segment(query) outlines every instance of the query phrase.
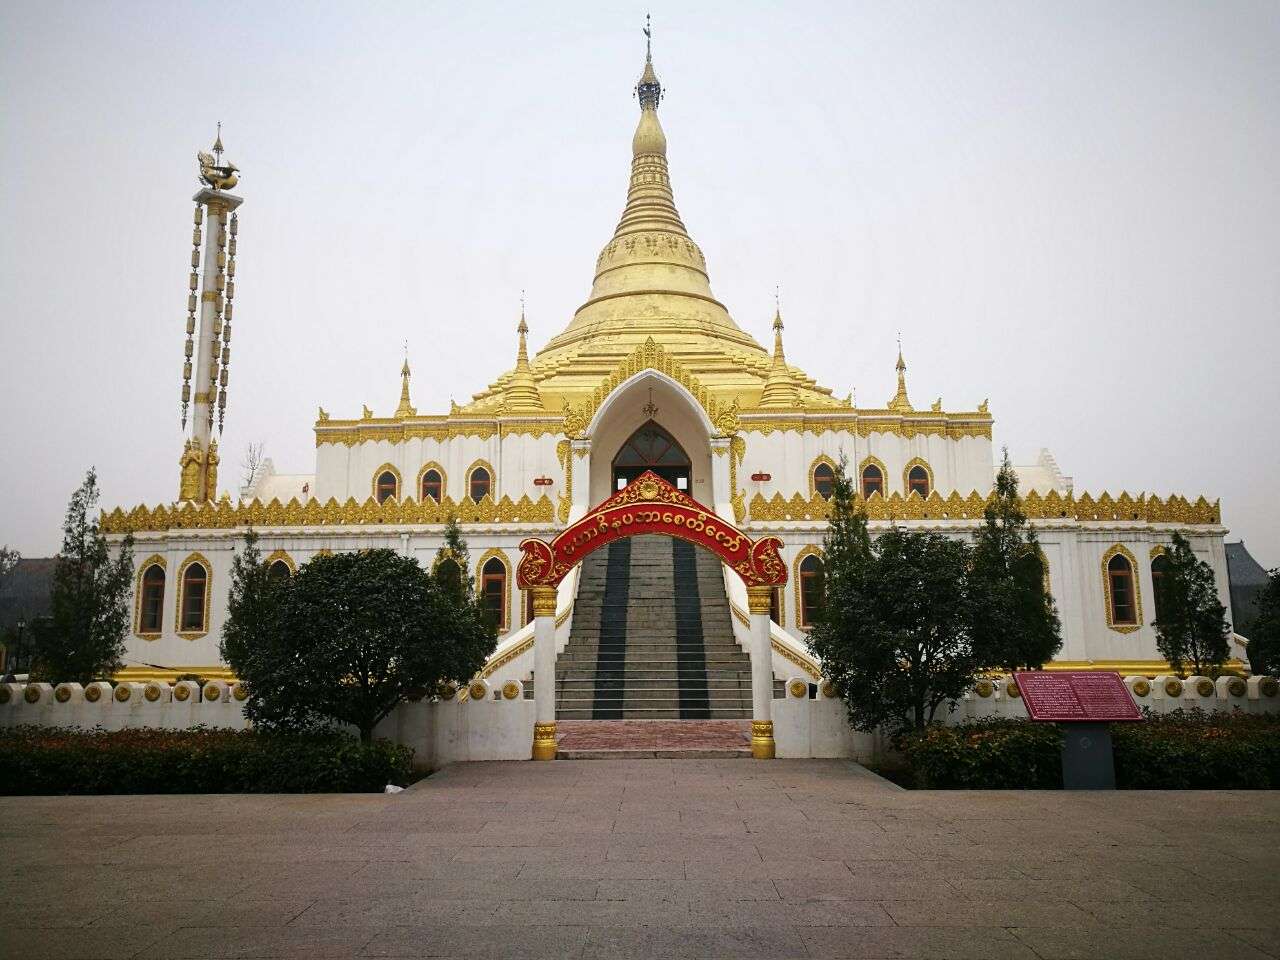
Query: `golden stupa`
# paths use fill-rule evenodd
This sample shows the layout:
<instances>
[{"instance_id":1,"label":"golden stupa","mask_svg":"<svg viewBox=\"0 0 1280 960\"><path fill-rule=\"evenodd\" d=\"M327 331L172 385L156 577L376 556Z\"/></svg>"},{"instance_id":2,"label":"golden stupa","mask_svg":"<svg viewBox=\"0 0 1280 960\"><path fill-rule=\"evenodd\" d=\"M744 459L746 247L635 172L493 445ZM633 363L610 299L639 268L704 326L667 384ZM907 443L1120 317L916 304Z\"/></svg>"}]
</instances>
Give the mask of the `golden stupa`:
<instances>
[{"instance_id":1,"label":"golden stupa","mask_svg":"<svg viewBox=\"0 0 1280 960\"><path fill-rule=\"evenodd\" d=\"M461 414L532 412L538 408L529 398L530 376L545 412L554 413L581 404L625 359L652 339L666 355L697 379L719 406L847 409L847 405L833 398L830 391L785 362L778 333L773 355L739 327L711 290L704 254L688 232L675 206L667 158L667 140L657 115L662 90L649 53L635 91L642 111L632 142L632 161L627 200L616 230L599 255L590 294L566 327L529 361L524 359L523 334L519 364L454 412ZM512 386L518 387L519 407L510 404Z\"/></svg>"}]
</instances>

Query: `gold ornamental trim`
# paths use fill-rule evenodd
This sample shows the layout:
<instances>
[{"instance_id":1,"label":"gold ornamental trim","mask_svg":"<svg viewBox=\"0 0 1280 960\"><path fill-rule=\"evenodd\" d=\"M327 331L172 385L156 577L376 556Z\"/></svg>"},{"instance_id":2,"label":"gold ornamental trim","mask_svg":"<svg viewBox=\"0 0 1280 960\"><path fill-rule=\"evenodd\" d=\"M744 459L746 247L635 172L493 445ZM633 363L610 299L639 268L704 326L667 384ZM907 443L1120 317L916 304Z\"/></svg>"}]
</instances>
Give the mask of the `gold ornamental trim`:
<instances>
[{"instance_id":1,"label":"gold ornamental trim","mask_svg":"<svg viewBox=\"0 0 1280 960\"><path fill-rule=\"evenodd\" d=\"M544 616L555 616L558 591L556 587L535 585L530 588L532 596L533 613L535 617Z\"/></svg>"},{"instance_id":2,"label":"gold ornamental trim","mask_svg":"<svg viewBox=\"0 0 1280 960\"><path fill-rule=\"evenodd\" d=\"M291 577L297 573L297 564L287 551L281 548L275 550L264 559L263 563L268 570L275 562L283 562L288 569Z\"/></svg>"},{"instance_id":3,"label":"gold ornamental trim","mask_svg":"<svg viewBox=\"0 0 1280 960\"><path fill-rule=\"evenodd\" d=\"M774 728L772 720L762 721L753 719L751 727L751 747L753 759L774 759L776 754L776 745L774 739Z\"/></svg>"},{"instance_id":4,"label":"gold ornamental trim","mask_svg":"<svg viewBox=\"0 0 1280 960\"><path fill-rule=\"evenodd\" d=\"M1155 495L1121 493L1117 498L1105 492L1096 498L1085 492L1078 499L1073 493L1061 494L1055 491L1043 495L1033 490L1020 500L1028 519L1048 521L1168 523L1183 526L1216 526L1221 524L1220 500L1210 502L1203 495L1193 501L1176 494L1163 499ZM983 520L986 506L995 499L993 494L984 497L975 490L965 497L954 491L945 497L933 489L925 499L914 493L906 496L896 491L886 497L877 492L867 499L857 494L854 501L862 506L869 520ZM752 521L827 521L831 503L815 493L808 498L797 492L789 499L776 492L770 499L756 493L749 503L748 515Z\"/></svg>"},{"instance_id":5,"label":"gold ornamental trim","mask_svg":"<svg viewBox=\"0 0 1280 960\"><path fill-rule=\"evenodd\" d=\"M395 488L391 498L399 500L403 492L403 479L400 471L393 463L385 462L373 471L371 479L371 498L376 501L378 492L378 480L385 473L391 473L395 481Z\"/></svg>"},{"instance_id":6,"label":"gold ornamental trim","mask_svg":"<svg viewBox=\"0 0 1280 960\"><path fill-rule=\"evenodd\" d=\"M991 439L993 420L990 414L982 411L949 413L938 411L855 410L828 415L814 412L802 412L791 415L778 415L775 410L763 415L748 409L740 412L739 429L745 433L759 433L766 436L774 432L794 432L815 435L826 433L845 433L863 438L879 433L910 439L919 436L937 436L953 439L968 437Z\"/></svg>"},{"instance_id":7,"label":"gold ornamental trim","mask_svg":"<svg viewBox=\"0 0 1280 960\"><path fill-rule=\"evenodd\" d=\"M563 421L563 433L571 439L581 437L597 411L611 393L622 384L643 371L652 370L661 373L679 384L691 394L707 415L717 435L733 435L739 430L739 409L736 397L730 405L718 401L698 378L690 373L653 338L649 337L628 356L619 363L612 373L602 379L590 397L577 407L567 406Z\"/></svg>"},{"instance_id":8,"label":"gold ornamental trim","mask_svg":"<svg viewBox=\"0 0 1280 960\"><path fill-rule=\"evenodd\" d=\"M1140 630L1143 622L1138 568L1136 558L1133 553L1121 544L1115 544L1104 553L1101 559L1101 571L1103 584L1104 610L1107 627L1115 632L1130 633ZM1111 560L1117 556L1123 556L1129 564L1133 595L1135 619L1133 623L1121 624L1114 622L1111 583L1108 566Z\"/></svg>"},{"instance_id":9,"label":"gold ornamental trim","mask_svg":"<svg viewBox=\"0 0 1280 960\"><path fill-rule=\"evenodd\" d=\"M510 622L512 565L507 555L501 548L493 547L485 551L477 561L475 569L475 592L477 597L482 596L484 568L489 561L496 559L501 563L503 568L502 611L501 617L497 626L500 632L507 632Z\"/></svg>"},{"instance_id":10,"label":"gold ornamental trim","mask_svg":"<svg viewBox=\"0 0 1280 960\"><path fill-rule=\"evenodd\" d=\"M209 560L200 552L193 552L178 566L175 585L176 598L174 628L178 637L188 640L198 639L207 635L209 631L212 592L213 568ZM206 577L205 582L201 628L197 630L182 630L182 613L185 596L185 574L190 567L197 564L203 567Z\"/></svg>"},{"instance_id":11,"label":"gold ornamental trim","mask_svg":"<svg viewBox=\"0 0 1280 960\"><path fill-rule=\"evenodd\" d=\"M325 415L315 421L316 447L328 444L355 446L363 443L384 441L394 443L417 439L445 442L459 438L474 438L488 440L496 436L529 435L535 437L562 433L563 422L561 418L526 418L470 417L460 418L450 415L411 418L375 417L346 420L333 419Z\"/></svg>"},{"instance_id":12,"label":"gold ornamental trim","mask_svg":"<svg viewBox=\"0 0 1280 960\"><path fill-rule=\"evenodd\" d=\"M166 568L166 558L158 554L153 554L138 566L135 578L134 611L134 633L136 637L148 641L158 639L163 633L163 621L156 631L143 631L142 622L143 581L146 574L152 566L158 566L164 578L163 590L167 591L168 587ZM163 611L164 599L162 590L161 611Z\"/></svg>"},{"instance_id":13,"label":"gold ornamental trim","mask_svg":"<svg viewBox=\"0 0 1280 960\"><path fill-rule=\"evenodd\" d=\"M534 726L532 749L532 760L547 761L556 759L557 748L556 737L556 722L536 722Z\"/></svg>"},{"instance_id":14,"label":"gold ornamental trim","mask_svg":"<svg viewBox=\"0 0 1280 960\"><path fill-rule=\"evenodd\" d=\"M283 505L276 498L265 504L258 500L233 504L229 501L133 507L129 512L118 507L102 515L101 528L104 533L115 534L177 530L231 530L251 526L255 528L443 524L452 516L462 523L519 523L551 526L555 521L555 511L550 499L544 495L535 501L525 495L513 502L507 495L495 502L489 495L477 503L466 497L461 503L446 497L442 504L430 500L422 504L410 496L402 501L391 499L380 505L372 497L361 503L350 497L344 504L331 497L325 504L313 498L301 503L295 498Z\"/></svg>"},{"instance_id":15,"label":"gold ornamental trim","mask_svg":"<svg viewBox=\"0 0 1280 960\"><path fill-rule=\"evenodd\" d=\"M771 606L771 599L775 588L771 586L747 586L748 612L753 615L769 615Z\"/></svg>"}]
</instances>

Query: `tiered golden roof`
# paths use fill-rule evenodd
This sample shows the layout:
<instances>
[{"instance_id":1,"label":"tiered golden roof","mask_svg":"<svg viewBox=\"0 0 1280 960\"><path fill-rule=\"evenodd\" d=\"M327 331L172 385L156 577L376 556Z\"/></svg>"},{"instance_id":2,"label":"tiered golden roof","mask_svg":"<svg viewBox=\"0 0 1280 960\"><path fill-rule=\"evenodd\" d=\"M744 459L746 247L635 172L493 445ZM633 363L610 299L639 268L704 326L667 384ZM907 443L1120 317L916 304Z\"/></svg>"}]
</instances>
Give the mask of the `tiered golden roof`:
<instances>
[{"instance_id":1,"label":"tiered golden roof","mask_svg":"<svg viewBox=\"0 0 1280 960\"><path fill-rule=\"evenodd\" d=\"M565 330L553 338L530 362L533 376L548 411L579 405L622 361L652 337L727 406L757 407L771 373L790 407L848 409L848 405L832 397L831 392L792 367L777 371L770 353L736 325L723 304L712 294L704 254L689 234L675 206L668 166L666 137L656 112L663 93L649 56L637 90L642 112L632 142L632 167L626 204L614 233L598 257L591 291ZM518 369L505 374L458 411L464 414L501 413L508 383L520 374Z\"/></svg>"}]
</instances>

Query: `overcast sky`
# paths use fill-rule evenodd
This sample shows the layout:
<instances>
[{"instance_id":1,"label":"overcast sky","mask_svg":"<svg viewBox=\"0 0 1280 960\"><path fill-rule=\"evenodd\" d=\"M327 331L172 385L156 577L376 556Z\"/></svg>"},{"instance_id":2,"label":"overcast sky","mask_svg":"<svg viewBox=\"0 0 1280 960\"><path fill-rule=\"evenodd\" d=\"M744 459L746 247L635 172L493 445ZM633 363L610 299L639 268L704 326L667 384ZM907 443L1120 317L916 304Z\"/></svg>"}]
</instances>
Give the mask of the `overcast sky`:
<instances>
[{"instance_id":1,"label":"overcast sky","mask_svg":"<svg viewBox=\"0 0 1280 960\"><path fill-rule=\"evenodd\" d=\"M1025 462L1046 446L1082 490L1221 496L1225 522L1267 567L1280 564L1280 429L1274 421L1280 402L1280 4L1239 2L1016 3L653 4L655 66L669 93L661 108L679 210L707 257L713 288L740 325L767 343L775 282L782 288L788 359L842 395L879 407L894 393L895 336L901 330L913 402L968 410L989 396L997 441ZM511 366L522 287L535 348L565 326L590 287L596 254L611 234L624 200L637 107L630 93L643 63L642 5L593 2L491 6L453 4L7 3L0 14L0 539L33 556L56 551L67 497L93 463L109 506L172 501L178 485L179 399L196 149L208 149L220 119L228 157L243 169L237 295L221 487L236 488L245 444L261 441L281 472L312 472L317 404L339 417L394 410L403 342L408 339L417 407L442 413Z\"/></svg>"}]
</instances>

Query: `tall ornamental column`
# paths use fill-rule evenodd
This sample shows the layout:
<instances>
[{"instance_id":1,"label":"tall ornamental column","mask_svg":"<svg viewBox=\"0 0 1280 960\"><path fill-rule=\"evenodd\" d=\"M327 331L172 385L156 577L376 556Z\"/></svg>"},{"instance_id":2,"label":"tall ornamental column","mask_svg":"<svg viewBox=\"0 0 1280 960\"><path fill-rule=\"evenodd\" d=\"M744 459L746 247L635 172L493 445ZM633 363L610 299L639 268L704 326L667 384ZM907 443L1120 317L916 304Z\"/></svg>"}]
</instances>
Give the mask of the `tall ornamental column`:
<instances>
[{"instance_id":1,"label":"tall ornamental column","mask_svg":"<svg viewBox=\"0 0 1280 960\"><path fill-rule=\"evenodd\" d=\"M770 636L770 599L773 586L747 586L751 641L750 656L752 672L752 696L753 704L751 750L755 759L771 759L775 757L775 745L771 709L773 689L772 654Z\"/></svg>"},{"instance_id":2,"label":"tall ornamental column","mask_svg":"<svg viewBox=\"0 0 1280 960\"><path fill-rule=\"evenodd\" d=\"M216 500L218 455L213 430L216 409L220 434L225 414L235 276L236 235L238 230L236 210L243 201L226 191L238 184L238 167L223 162L220 132L213 148L213 155L198 152L199 177L207 186L194 195L195 208L182 388L182 426L186 429L188 412L191 407L191 432L179 461L181 470L179 500L202 502Z\"/></svg>"},{"instance_id":3,"label":"tall ornamental column","mask_svg":"<svg viewBox=\"0 0 1280 960\"><path fill-rule=\"evenodd\" d=\"M534 622L535 721L532 748L532 760L555 760L557 752L555 714L555 620L558 588L550 586L532 586Z\"/></svg>"}]
</instances>

